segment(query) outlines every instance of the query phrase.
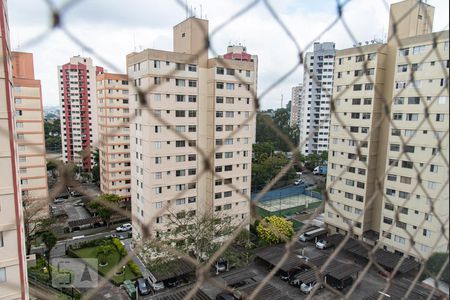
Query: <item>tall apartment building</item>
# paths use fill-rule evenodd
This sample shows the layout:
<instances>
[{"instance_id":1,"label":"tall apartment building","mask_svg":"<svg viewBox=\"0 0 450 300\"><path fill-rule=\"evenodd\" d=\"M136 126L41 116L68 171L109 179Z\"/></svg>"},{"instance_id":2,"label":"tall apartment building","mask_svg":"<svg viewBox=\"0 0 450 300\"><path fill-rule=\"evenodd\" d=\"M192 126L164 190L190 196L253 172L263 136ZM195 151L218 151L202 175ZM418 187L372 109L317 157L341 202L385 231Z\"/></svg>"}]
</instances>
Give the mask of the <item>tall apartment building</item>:
<instances>
[{"instance_id":1,"label":"tall apartment building","mask_svg":"<svg viewBox=\"0 0 450 300\"><path fill-rule=\"evenodd\" d=\"M0 297L7 299L28 299L28 289L26 263L25 261L24 232L22 214L22 200L19 183L17 146L15 143L15 134L16 136L13 97L13 84L8 22L6 1L0 1L0 20L1 50L0 95L0 168L2 172L0 183Z\"/></svg>"},{"instance_id":2,"label":"tall apartment building","mask_svg":"<svg viewBox=\"0 0 450 300\"><path fill-rule=\"evenodd\" d=\"M325 222L332 232L347 232L352 224L355 237L381 244L386 250L414 256L418 259L426 258L434 252L448 252L448 242L442 237L443 231L448 238L449 193L447 165L449 146L448 133L449 117L448 80L449 69L449 31L432 33L434 7L416 0L407 0L391 5L391 20L398 20L396 39L391 21L388 44L375 44L336 51L334 89L333 96L336 110L331 119L330 145L327 188L330 195L330 201L325 208ZM389 119L383 115L387 108L390 114ZM405 12L410 12L407 16L402 18ZM361 153L357 154L358 145Z\"/></svg>"},{"instance_id":3,"label":"tall apartment building","mask_svg":"<svg viewBox=\"0 0 450 300\"><path fill-rule=\"evenodd\" d=\"M22 198L27 200L27 204L35 213L33 212L34 217L44 217L48 215L48 206L47 202L48 196L47 174L45 154L45 140L43 110L41 90L41 81L35 79L34 74L33 56L32 53L17 52L12 52L12 68L14 91L14 105L17 149L19 157L19 177L21 188Z\"/></svg>"},{"instance_id":4,"label":"tall apartment building","mask_svg":"<svg viewBox=\"0 0 450 300\"><path fill-rule=\"evenodd\" d=\"M300 103L301 99L303 96L303 88L302 84L297 85L299 86L294 86L292 89L291 103L290 120L290 126L299 126L300 114Z\"/></svg>"},{"instance_id":5,"label":"tall apartment building","mask_svg":"<svg viewBox=\"0 0 450 300\"><path fill-rule=\"evenodd\" d=\"M85 170L90 170L93 165L93 157L92 148L96 147L98 138L97 126L96 80L96 76L103 71L103 67L94 66L91 59L78 56L70 57L70 62L58 67L58 77L60 101L61 134L62 144L62 154L64 163L73 163Z\"/></svg>"},{"instance_id":6,"label":"tall apartment building","mask_svg":"<svg viewBox=\"0 0 450 300\"><path fill-rule=\"evenodd\" d=\"M244 46L229 46L225 56L208 59L208 51L204 51L208 30L208 20L190 17L173 28L174 51L148 49L138 53L132 53L127 56L128 75L139 89L146 91L147 107L140 107L136 89L130 88L130 105L132 114L131 135L132 197L133 235L138 239L143 235L137 222L148 223L153 219L152 234L156 236L167 230L167 212L163 208L169 206L172 213L184 211L194 214L216 214L236 225L249 216L250 206L246 199L250 194L252 145L255 138L255 118L251 116L254 110L257 79L257 56L248 54ZM211 167L205 170L205 160ZM234 189L227 185L233 183ZM183 134L185 138L181 137L176 133Z\"/></svg>"},{"instance_id":7,"label":"tall apartment building","mask_svg":"<svg viewBox=\"0 0 450 300\"><path fill-rule=\"evenodd\" d=\"M328 150L328 143L330 115L330 105L333 83L333 75L335 52L335 44L331 42L320 43L316 42L313 47L313 52L308 52L305 54L304 67L303 90L303 96L300 100L299 111L299 122L301 147L300 151L304 155L315 153L320 153ZM302 144L303 140L307 142Z\"/></svg>"},{"instance_id":8,"label":"tall apartment building","mask_svg":"<svg viewBox=\"0 0 450 300\"><path fill-rule=\"evenodd\" d=\"M130 200L131 192L130 137L130 127L128 91L128 76L124 74L100 73L97 77L97 85L96 90L97 94L98 122L100 173L100 185L102 193L115 194L121 196L125 200Z\"/></svg>"}]
</instances>

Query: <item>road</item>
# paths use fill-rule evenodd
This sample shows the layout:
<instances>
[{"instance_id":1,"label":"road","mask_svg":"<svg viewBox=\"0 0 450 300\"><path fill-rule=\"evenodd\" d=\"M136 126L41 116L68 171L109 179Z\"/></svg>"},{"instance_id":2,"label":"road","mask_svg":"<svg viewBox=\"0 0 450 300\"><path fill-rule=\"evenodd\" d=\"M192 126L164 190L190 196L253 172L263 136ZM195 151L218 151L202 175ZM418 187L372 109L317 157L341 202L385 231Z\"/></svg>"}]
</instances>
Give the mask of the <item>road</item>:
<instances>
[{"instance_id":1,"label":"road","mask_svg":"<svg viewBox=\"0 0 450 300\"><path fill-rule=\"evenodd\" d=\"M130 255L132 259L140 269L141 272L144 278L148 277L149 276L149 272L147 268L146 268L144 264L131 247L131 243L132 239L127 239L123 241L127 250Z\"/></svg>"},{"instance_id":2,"label":"road","mask_svg":"<svg viewBox=\"0 0 450 300\"><path fill-rule=\"evenodd\" d=\"M66 249L71 245L73 245L82 242L91 241L97 239L99 239L105 237L109 237L112 233L116 233L115 229L110 231L97 233L80 238L74 240L73 238L64 240L58 241L56 245L52 250L51 252L51 256L52 258L64 256L65 254Z\"/></svg>"}]
</instances>

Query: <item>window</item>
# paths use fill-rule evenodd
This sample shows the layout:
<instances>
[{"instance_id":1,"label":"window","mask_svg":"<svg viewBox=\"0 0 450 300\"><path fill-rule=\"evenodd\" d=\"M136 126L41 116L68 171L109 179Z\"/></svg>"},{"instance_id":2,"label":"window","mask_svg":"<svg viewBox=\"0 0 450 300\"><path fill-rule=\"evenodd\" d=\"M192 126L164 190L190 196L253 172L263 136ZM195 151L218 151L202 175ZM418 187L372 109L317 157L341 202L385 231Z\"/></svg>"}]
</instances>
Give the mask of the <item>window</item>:
<instances>
[{"instance_id":1,"label":"window","mask_svg":"<svg viewBox=\"0 0 450 300\"><path fill-rule=\"evenodd\" d=\"M185 141L183 140L179 141L181 140L177 141L176 142L176 147L185 147Z\"/></svg>"},{"instance_id":2,"label":"window","mask_svg":"<svg viewBox=\"0 0 450 300\"><path fill-rule=\"evenodd\" d=\"M425 213L425 220L429 222L433 221L432 220L432 215L428 213Z\"/></svg>"},{"instance_id":3,"label":"window","mask_svg":"<svg viewBox=\"0 0 450 300\"><path fill-rule=\"evenodd\" d=\"M226 72L226 74L229 75L235 75L235 70L233 69L228 69L227 67Z\"/></svg>"},{"instance_id":4,"label":"window","mask_svg":"<svg viewBox=\"0 0 450 300\"><path fill-rule=\"evenodd\" d=\"M408 97L408 104L416 104L414 105L420 104L420 97Z\"/></svg>"},{"instance_id":5,"label":"window","mask_svg":"<svg viewBox=\"0 0 450 300\"><path fill-rule=\"evenodd\" d=\"M430 167L430 172L434 173L438 173L438 166L433 164L431 164Z\"/></svg>"},{"instance_id":6,"label":"window","mask_svg":"<svg viewBox=\"0 0 450 300\"><path fill-rule=\"evenodd\" d=\"M406 229L407 225L406 223L400 221L396 221L396 226L397 228Z\"/></svg>"},{"instance_id":7,"label":"window","mask_svg":"<svg viewBox=\"0 0 450 300\"><path fill-rule=\"evenodd\" d=\"M439 114L440 113L436 114L436 121L439 122L443 122L444 120L444 114L441 113Z\"/></svg>"},{"instance_id":8,"label":"window","mask_svg":"<svg viewBox=\"0 0 450 300\"><path fill-rule=\"evenodd\" d=\"M353 86L353 90L356 91L361 91L362 89L362 84L356 84L354 85Z\"/></svg>"},{"instance_id":9,"label":"window","mask_svg":"<svg viewBox=\"0 0 450 300\"><path fill-rule=\"evenodd\" d=\"M191 87L197 87L197 81L195 80L189 80L188 82L188 86Z\"/></svg>"},{"instance_id":10,"label":"window","mask_svg":"<svg viewBox=\"0 0 450 300\"><path fill-rule=\"evenodd\" d=\"M189 64L188 67L188 71L192 72L196 72L197 70L197 66L193 64Z\"/></svg>"},{"instance_id":11,"label":"window","mask_svg":"<svg viewBox=\"0 0 450 300\"><path fill-rule=\"evenodd\" d=\"M365 56L363 55L359 55L357 56L356 57L356 62L363 62L365 58Z\"/></svg>"},{"instance_id":12,"label":"window","mask_svg":"<svg viewBox=\"0 0 450 300\"><path fill-rule=\"evenodd\" d=\"M386 217L383 218L383 223L386 224L391 225L393 223L393 219Z\"/></svg>"},{"instance_id":13,"label":"window","mask_svg":"<svg viewBox=\"0 0 450 300\"><path fill-rule=\"evenodd\" d=\"M395 190L388 188L386 190L386 195L393 196L395 196L396 192Z\"/></svg>"},{"instance_id":14,"label":"window","mask_svg":"<svg viewBox=\"0 0 450 300\"><path fill-rule=\"evenodd\" d=\"M161 194L162 192L162 187L156 187L155 189L154 187L155 194Z\"/></svg>"},{"instance_id":15,"label":"window","mask_svg":"<svg viewBox=\"0 0 450 300\"><path fill-rule=\"evenodd\" d=\"M372 83L366 83L365 86L365 90L373 90L374 84Z\"/></svg>"},{"instance_id":16,"label":"window","mask_svg":"<svg viewBox=\"0 0 450 300\"><path fill-rule=\"evenodd\" d=\"M394 209L394 205L390 203L385 203L384 208L387 210L393 211Z\"/></svg>"},{"instance_id":17,"label":"window","mask_svg":"<svg viewBox=\"0 0 450 300\"><path fill-rule=\"evenodd\" d=\"M406 243L406 239L397 235L394 236L394 241L400 243L400 244L404 244Z\"/></svg>"},{"instance_id":18,"label":"window","mask_svg":"<svg viewBox=\"0 0 450 300\"><path fill-rule=\"evenodd\" d=\"M393 116L393 120L402 120L403 118L403 114L401 113L394 113Z\"/></svg>"},{"instance_id":19,"label":"window","mask_svg":"<svg viewBox=\"0 0 450 300\"><path fill-rule=\"evenodd\" d=\"M403 150L405 153L413 153L415 152L415 148L414 146L404 145Z\"/></svg>"},{"instance_id":20,"label":"window","mask_svg":"<svg viewBox=\"0 0 450 300\"><path fill-rule=\"evenodd\" d=\"M409 48L402 48L404 49L399 49L399 56L408 56L409 54Z\"/></svg>"},{"instance_id":21,"label":"window","mask_svg":"<svg viewBox=\"0 0 450 300\"><path fill-rule=\"evenodd\" d=\"M406 82L402 81L396 81L395 86L396 89L402 89L406 87Z\"/></svg>"},{"instance_id":22,"label":"window","mask_svg":"<svg viewBox=\"0 0 450 300\"><path fill-rule=\"evenodd\" d=\"M361 99L352 99L352 105L360 105L361 103Z\"/></svg>"},{"instance_id":23,"label":"window","mask_svg":"<svg viewBox=\"0 0 450 300\"><path fill-rule=\"evenodd\" d=\"M196 117L196 111L194 110L189 110L188 112L188 116L191 117Z\"/></svg>"},{"instance_id":24,"label":"window","mask_svg":"<svg viewBox=\"0 0 450 300\"><path fill-rule=\"evenodd\" d=\"M3 247L4 247L3 232L0 232L0 248ZM1 280L0 278L0 282L3 282Z\"/></svg>"},{"instance_id":25,"label":"window","mask_svg":"<svg viewBox=\"0 0 450 300\"><path fill-rule=\"evenodd\" d=\"M176 70L184 71L185 69L185 64L180 63L176 63Z\"/></svg>"},{"instance_id":26,"label":"window","mask_svg":"<svg viewBox=\"0 0 450 300\"><path fill-rule=\"evenodd\" d=\"M185 85L185 80L183 79L176 79L176 86L184 87Z\"/></svg>"},{"instance_id":27,"label":"window","mask_svg":"<svg viewBox=\"0 0 450 300\"><path fill-rule=\"evenodd\" d=\"M216 70L216 74L223 75L224 75L224 68L222 67L217 67Z\"/></svg>"},{"instance_id":28,"label":"window","mask_svg":"<svg viewBox=\"0 0 450 300\"><path fill-rule=\"evenodd\" d=\"M424 47L426 46L421 45L423 46L419 46L413 47L413 55L419 54L424 52L426 48Z\"/></svg>"},{"instance_id":29,"label":"window","mask_svg":"<svg viewBox=\"0 0 450 300\"><path fill-rule=\"evenodd\" d=\"M400 73L407 72L408 69L408 65L406 64L401 64L403 65L398 65L397 68L397 72Z\"/></svg>"},{"instance_id":30,"label":"window","mask_svg":"<svg viewBox=\"0 0 450 300\"><path fill-rule=\"evenodd\" d=\"M6 269L7 268L3 267L1 268L0 269L0 283L5 282L6 282Z\"/></svg>"},{"instance_id":31,"label":"window","mask_svg":"<svg viewBox=\"0 0 450 300\"><path fill-rule=\"evenodd\" d=\"M413 162L411 161L402 161L402 168L406 168L411 169L413 168Z\"/></svg>"},{"instance_id":32,"label":"window","mask_svg":"<svg viewBox=\"0 0 450 300\"><path fill-rule=\"evenodd\" d=\"M229 90L234 90L235 88L235 84L233 83L226 83L226 89Z\"/></svg>"},{"instance_id":33,"label":"window","mask_svg":"<svg viewBox=\"0 0 450 300\"><path fill-rule=\"evenodd\" d=\"M225 199L226 196L227 197L231 197L232 195L232 191L227 191L223 193Z\"/></svg>"},{"instance_id":34,"label":"window","mask_svg":"<svg viewBox=\"0 0 450 300\"><path fill-rule=\"evenodd\" d=\"M186 115L184 110L176 110L175 112L175 116L178 117L185 117Z\"/></svg>"},{"instance_id":35,"label":"window","mask_svg":"<svg viewBox=\"0 0 450 300\"><path fill-rule=\"evenodd\" d=\"M427 229L423 229L423 236L427 237L431 237L431 231Z\"/></svg>"},{"instance_id":36,"label":"window","mask_svg":"<svg viewBox=\"0 0 450 300\"><path fill-rule=\"evenodd\" d=\"M412 180L412 178L410 177L401 176L400 178L400 182L406 184L411 184Z\"/></svg>"},{"instance_id":37,"label":"window","mask_svg":"<svg viewBox=\"0 0 450 300\"><path fill-rule=\"evenodd\" d=\"M362 104L367 105L371 105L372 103L372 99L370 98L365 98L364 101L364 103Z\"/></svg>"},{"instance_id":38,"label":"window","mask_svg":"<svg viewBox=\"0 0 450 300\"><path fill-rule=\"evenodd\" d=\"M179 198L181 199L176 199L176 205L181 205L185 204L185 198Z\"/></svg>"},{"instance_id":39,"label":"window","mask_svg":"<svg viewBox=\"0 0 450 300\"><path fill-rule=\"evenodd\" d=\"M162 172L155 172L154 174L154 178L157 179L162 179Z\"/></svg>"},{"instance_id":40,"label":"window","mask_svg":"<svg viewBox=\"0 0 450 300\"><path fill-rule=\"evenodd\" d=\"M418 119L418 114L416 113L407 113L406 116L406 120L409 121L417 121Z\"/></svg>"}]
</instances>

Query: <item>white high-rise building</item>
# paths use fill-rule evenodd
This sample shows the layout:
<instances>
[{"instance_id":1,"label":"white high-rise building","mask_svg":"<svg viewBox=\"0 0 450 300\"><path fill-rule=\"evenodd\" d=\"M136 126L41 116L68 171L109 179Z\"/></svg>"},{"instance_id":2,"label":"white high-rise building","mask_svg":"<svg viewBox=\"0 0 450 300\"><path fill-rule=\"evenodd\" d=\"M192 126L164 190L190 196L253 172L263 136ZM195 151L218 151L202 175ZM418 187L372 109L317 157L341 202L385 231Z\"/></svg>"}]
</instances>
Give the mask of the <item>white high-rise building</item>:
<instances>
[{"instance_id":1,"label":"white high-rise building","mask_svg":"<svg viewBox=\"0 0 450 300\"><path fill-rule=\"evenodd\" d=\"M328 143L330 116L330 105L333 82L333 77L335 50L335 44L330 42L319 43L315 42L313 52L306 53L304 64L303 95L300 100L299 111L299 122L301 147L300 151L304 155L315 153L320 153L328 150Z\"/></svg>"}]
</instances>

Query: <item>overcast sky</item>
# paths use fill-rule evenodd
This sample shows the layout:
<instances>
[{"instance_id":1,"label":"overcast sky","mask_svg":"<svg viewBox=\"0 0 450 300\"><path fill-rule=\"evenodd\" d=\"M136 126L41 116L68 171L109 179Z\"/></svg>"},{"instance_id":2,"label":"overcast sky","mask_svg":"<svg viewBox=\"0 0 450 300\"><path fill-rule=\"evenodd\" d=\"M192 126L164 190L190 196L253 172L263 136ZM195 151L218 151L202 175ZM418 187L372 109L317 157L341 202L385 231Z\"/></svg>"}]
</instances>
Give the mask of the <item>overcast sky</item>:
<instances>
[{"instance_id":1,"label":"overcast sky","mask_svg":"<svg viewBox=\"0 0 450 300\"><path fill-rule=\"evenodd\" d=\"M125 73L125 58L128 53L148 48L172 50L172 27L186 18L186 11L174 0L80 0L67 11L62 20L65 26L78 38L109 62L114 65L114 69L101 63L99 59L86 51L66 37L62 31L55 30L32 44L27 42L47 30L50 24L50 12L44 0L8 0L11 43L13 50L32 52L34 54L35 76L42 81L43 100L45 105L59 105L58 93L57 66L68 62L69 58L74 55L92 56L95 64L104 66L111 72L120 71ZM299 61L295 45L284 32L261 1L249 11L220 30L212 37L212 47L217 54L224 54L229 43L243 43L249 53L259 55L259 72L258 93L262 93L275 81L291 69ZM315 41L334 41L337 49L352 47L354 42L341 23L337 24L321 36L320 35L336 17L336 0L273 0L269 2L289 29L302 50L309 44ZM357 41L365 42L377 38L385 38L387 33L388 11L385 2L391 3L399 1L387 0L354 0L346 5L343 15ZM252 1L244 0L227 0L223 1L203 0L189 0L188 5L196 8L196 13L200 18L200 4L203 17L208 19L210 32ZM277 108L281 106L281 95L284 95L284 105L291 99L291 87L302 81L303 69L299 68L262 99L262 109ZM428 0L429 4L435 6L434 31L447 30L449 21L449 0ZM54 1L56 7L60 7L65 1Z\"/></svg>"}]
</instances>

